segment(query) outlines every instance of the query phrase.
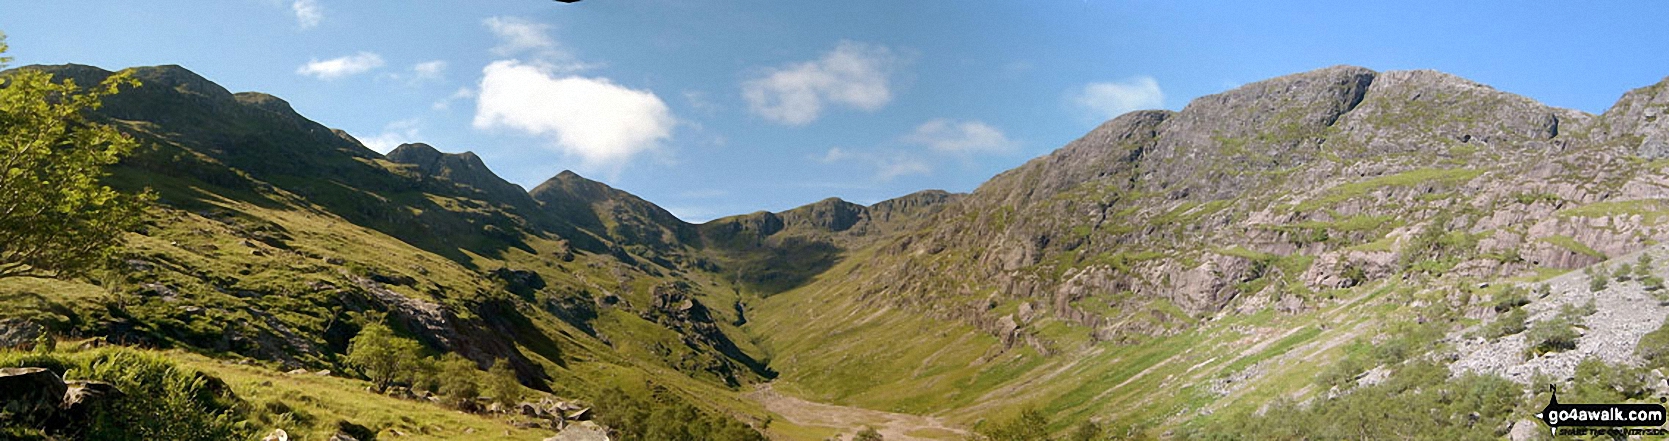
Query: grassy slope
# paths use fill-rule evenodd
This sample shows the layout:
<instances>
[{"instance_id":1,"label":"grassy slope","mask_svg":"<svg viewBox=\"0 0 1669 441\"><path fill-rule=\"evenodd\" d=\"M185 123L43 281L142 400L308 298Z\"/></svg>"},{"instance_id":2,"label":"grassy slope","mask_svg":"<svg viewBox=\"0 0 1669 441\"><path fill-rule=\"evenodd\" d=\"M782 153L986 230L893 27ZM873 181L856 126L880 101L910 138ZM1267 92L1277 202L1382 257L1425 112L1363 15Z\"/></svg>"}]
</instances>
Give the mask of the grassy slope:
<instances>
[{"instance_id":1,"label":"grassy slope","mask_svg":"<svg viewBox=\"0 0 1669 441\"><path fill-rule=\"evenodd\" d=\"M1073 422L1089 419L1110 423L1117 433L1157 435L1200 414L1261 404L1282 395L1303 400L1317 393L1309 384L1323 368L1343 355L1344 343L1372 333L1387 322L1404 318L1413 312L1401 306L1415 293L1392 285L1361 288L1337 293L1341 300L1319 310L1292 315L1265 312L1246 316L1231 316L1174 336L1153 338L1133 344L1087 344L1087 329L1059 322L1043 326L1067 328L1058 333L1080 343L1061 354L1041 358L1029 347L1019 346L1006 351L988 334L967 328L948 330L939 323L907 312L855 303L822 286L814 285L772 297L759 309L757 331L794 320L806 324L805 332L771 333L765 337L782 373L777 389L812 399L893 411L941 415L968 427L983 419L1003 418L1024 406L1036 406L1052 416L1060 431ZM1226 396L1212 391L1209 385L1249 369L1256 373L1246 384L1232 384Z\"/></svg>"}]
</instances>

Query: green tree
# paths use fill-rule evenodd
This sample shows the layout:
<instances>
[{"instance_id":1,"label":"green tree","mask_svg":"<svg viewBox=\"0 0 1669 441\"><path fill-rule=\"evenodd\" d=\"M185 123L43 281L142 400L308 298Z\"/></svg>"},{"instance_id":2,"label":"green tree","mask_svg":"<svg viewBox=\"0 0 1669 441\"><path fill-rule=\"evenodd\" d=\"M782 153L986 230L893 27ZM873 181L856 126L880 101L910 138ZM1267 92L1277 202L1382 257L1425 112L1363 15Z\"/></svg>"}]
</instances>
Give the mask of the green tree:
<instances>
[{"instance_id":1,"label":"green tree","mask_svg":"<svg viewBox=\"0 0 1669 441\"><path fill-rule=\"evenodd\" d=\"M866 426L861 430L856 433L852 439L852 441L883 441L884 437L877 431L874 428Z\"/></svg>"},{"instance_id":2,"label":"green tree","mask_svg":"<svg viewBox=\"0 0 1669 441\"><path fill-rule=\"evenodd\" d=\"M1050 440L1048 429L1049 422L1046 416L1036 408L1028 407L1012 419L992 424L986 424L976 425L975 430L979 435L990 441L1045 441Z\"/></svg>"},{"instance_id":3,"label":"green tree","mask_svg":"<svg viewBox=\"0 0 1669 441\"><path fill-rule=\"evenodd\" d=\"M476 363L456 353L446 353L439 362L439 371L438 392L444 399L447 404L455 408L466 408L474 403L475 399L480 395L478 378L479 372Z\"/></svg>"},{"instance_id":4,"label":"green tree","mask_svg":"<svg viewBox=\"0 0 1669 441\"><path fill-rule=\"evenodd\" d=\"M599 393L594 401L593 407L598 412L597 421L615 431L619 439L626 440L640 439L644 436L645 422L649 417L648 405L636 398L617 386L610 386Z\"/></svg>"},{"instance_id":5,"label":"green tree","mask_svg":"<svg viewBox=\"0 0 1669 441\"><path fill-rule=\"evenodd\" d=\"M364 327L351 341L346 361L355 367L372 382L377 390L381 391L398 381L410 378L411 374L418 371L420 344L414 340L397 336L391 329L380 323L374 322Z\"/></svg>"},{"instance_id":6,"label":"green tree","mask_svg":"<svg viewBox=\"0 0 1669 441\"><path fill-rule=\"evenodd\" d=\"M1104 439L1104 428L1100 425L1092 421L1084 421L1075 428L1073 432L1069 435L1068 440L1073 441L1098 441Z\"/></svg>"},{"instance_id":7,"label":"green tree","mask_svg":"<svg viewBox=\"0 0 1669 441\"><path fill-rule=\"evenodd\" d=\"M137 225L144 205L154 197L148 191L137 195L120 193L100 183L107 167L134 149L138 142L109 126L88 119L88 113L101 107L103 98L116 93L120 87L139 85L127 72L113 74L94 87L84 90L71 80L54 83L51 74L33 69L19 69L0 76L0 279L19 276L50 277L81 273L102 262L124 233ZM0 34L0 55L5 52L4 34ZM0 69L11 59L0 56Z\"/></svg>"},{"instance_id":8,"label":"green tree","mask_svg":"<svg viewBox=\"0 0 1669 441\"><path fill-rule=\"evenodd\" d=\"M521 386L516 377L516 373L506 358L500 358L495 360L485 379L485 392L497 402L507 406L513 405L521 400L523 391Z\"/></svg>"}]
</instances>

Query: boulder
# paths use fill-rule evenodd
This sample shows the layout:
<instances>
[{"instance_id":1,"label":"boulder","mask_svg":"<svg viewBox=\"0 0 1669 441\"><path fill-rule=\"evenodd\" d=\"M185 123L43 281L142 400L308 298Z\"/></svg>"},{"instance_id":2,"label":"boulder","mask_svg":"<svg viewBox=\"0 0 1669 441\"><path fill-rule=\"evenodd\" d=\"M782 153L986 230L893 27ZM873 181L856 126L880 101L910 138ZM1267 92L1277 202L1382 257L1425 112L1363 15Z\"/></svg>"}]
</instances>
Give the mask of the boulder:
<instances>
[{"instance_id":1,"label":"boulder","mask_svg":"<svg viewBox=\"0 0 1669 441\"><path fill-rule=\"evenodd\" d=\"M0 369L0 413L11 415L5 423L39 427L49 420L62 405L68 388L57 374L47 369L28 367L26 368L8 368Z\"/></svg>"},{"instance_id":2,"label":"boulder","mask_svg":"<svg viewBox=\"0 0 1669 441\"><path fill-rule=\"evenodd\" d=\"M282 429L273 429L275 430L261 440L264 441L290 441L287 432Z\"/></svg>"},{"instance_id":3,"label":"boulder","mask_svg":"<svg viewBox=\"0 0 1669 441\"><path fill-rule=\"evenodd\" d=\"M543 441L609 441L608 430L598 424L588 421L583 421L578 423L570 425L566 428L562 430L555 436L546 439Z\"/></svg>"},{"instance_id":4,"label":"boulder","mask_svg":"<svg viewBox=\"0 0 1669 441\"><path fill-rule=\"evenodd\" d=\"M44 329L41 325L27 320L13 318L0 320L0 348L13 348L31 345Z\"/></svg>"}]
</instances>

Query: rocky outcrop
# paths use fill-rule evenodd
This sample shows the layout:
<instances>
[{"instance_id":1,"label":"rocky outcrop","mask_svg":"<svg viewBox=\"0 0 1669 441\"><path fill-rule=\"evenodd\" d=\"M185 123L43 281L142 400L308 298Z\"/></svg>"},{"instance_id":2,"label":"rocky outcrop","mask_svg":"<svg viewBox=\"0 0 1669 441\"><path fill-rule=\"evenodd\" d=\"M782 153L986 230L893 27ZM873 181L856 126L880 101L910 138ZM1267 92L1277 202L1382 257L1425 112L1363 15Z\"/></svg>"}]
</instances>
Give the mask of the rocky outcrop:
<instances>
[{"instance_id":1,"label":"rocky outcrop","mask_svg":"<svg viewBox=\"0 0 1669 441\"><path fill-rule=\"evenodd\" d=\"M45 368L26 367L22 368L0 368L0 413L8 426L40 428L49 434L65 433L90 424L95 407L110 400L119 399L125 394L113 385L104 382L80 380L65 382L54 372Z\"/></svg>"},{"instance_id":2,"label":"rocky outcrop","mask_svg":"<svg viewBox=\"0 0 1669 441\"><path fill-rule=\"evenodd\" d=\"M1540 268L1574 269L1668 239L1669 176L1632 158L1649 156L1669 95L1662 84L1633 91L1602 117L1556 108L1434 70L1380 72L1341 66L1266 80L1195 100L1180 112L1142 111L1120 115L1058 150L995 177L968 196L946 204L931 226L885 239L878 256L845 278L871 285L858 294L880 293L894 304L919 307L937 317L961 319L975 325L1003 323L969 292L993 289L996 302L1042 303L1053 317L1093 328L1098 339L1125 333L1163 334L1227 309L1251 313L1267 307L1294 313L1314 306L1306 292L1347 287L1389 277L1489 278L1527 274ZM1000 339L1013 340L1015 328L982 326Z\"/></svg>"},{"instance_id":3,"label":"rocky outcrop","mask_svg":"<svg viewBox=\"0 0 1669 441\"><path fill-rule=\"evenodd\" d=\"M412 165L419 175L420 179L441 179L481 193L485 200L527 207L533 206L526 191L519 186L505 180L494 174L474 152L453 153L443 153L427 144L419 143L401 144L385 156L392 162Z\"/></svg>"},{"instance_id":4,"label":"rocky outcrop","mask_svg":"<svg viewBox=\"0 0 1669 441\"><path fill-rule=\"evenodd\" d=\"M1636 155L1653 159L1669 157L1669 77L1659 83L1630 91L1600 117L1608 129L1603 134L1605 141L1618 143L1633 150Z\"/></svg>"}]
</instances>

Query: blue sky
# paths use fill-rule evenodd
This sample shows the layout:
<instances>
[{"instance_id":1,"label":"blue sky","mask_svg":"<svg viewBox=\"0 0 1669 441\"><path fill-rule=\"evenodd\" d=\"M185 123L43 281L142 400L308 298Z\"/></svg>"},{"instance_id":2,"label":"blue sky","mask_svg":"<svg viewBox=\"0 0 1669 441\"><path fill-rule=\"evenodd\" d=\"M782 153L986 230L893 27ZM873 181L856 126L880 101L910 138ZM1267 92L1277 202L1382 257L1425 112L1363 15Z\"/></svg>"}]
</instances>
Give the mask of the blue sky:
<instances>
[{"instance_id":1,"label":"blue sky","mask_svg":"<svg viewBox=\"0 0 1669 441\"><path fill-rule=\"evenodd\" d=\"M111 68L178 63L234 91L260 91L286 98L301 114L386 149L400 142L427 142L446 152L475 151L501 176L529 188L567 168L639 195L693 221L760 210L778 211L832 196L866 204L928 188L967 192L991 176L1059 147L1120 112L1142 108L1180 109L1194 98L1275 76L1345 63L1380 70L1436 68L1551 104L1599 113L1624 92L1669 77L1669 35L1660 24L1669 7L1657 2L1394 2L962 1L722 2L590 0L568 5L549 1L333 0L102 1L57 0L0 2L0 30L8 34L15 65L81 63Z\"/></svg>"}]
</instances>

